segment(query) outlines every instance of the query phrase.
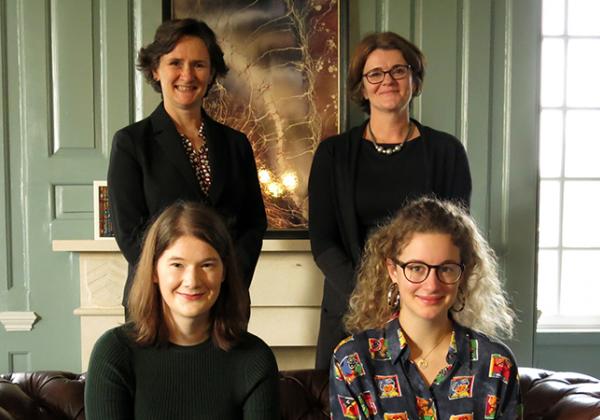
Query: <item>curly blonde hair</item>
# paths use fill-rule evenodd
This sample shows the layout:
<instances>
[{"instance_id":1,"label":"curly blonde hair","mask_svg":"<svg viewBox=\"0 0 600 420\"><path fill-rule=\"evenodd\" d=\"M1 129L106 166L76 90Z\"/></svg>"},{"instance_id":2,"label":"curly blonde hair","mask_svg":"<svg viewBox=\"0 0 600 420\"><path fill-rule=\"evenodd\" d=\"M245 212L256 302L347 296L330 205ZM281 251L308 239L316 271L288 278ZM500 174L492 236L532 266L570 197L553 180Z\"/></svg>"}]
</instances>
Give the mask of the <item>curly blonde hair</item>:
<instances>
[{"instance_id":1,"label":"curly blonde hair","mask_svg":"<svg viewBox=\"0 0 600 420\"><path fill-rule=\"evenodd\" d=\"M429 197L424 197L411 202L401 209L395 217L371 236L366 244L357 277L357 283L349 301L349 309L343 320L348 332L355 333L369 329L380 328L392 317L395 309L388 305L387 296L391 282L386 265L386 260L397 256L408 244L415 233L436 233L449 234L460 252L462 262L465 268L459 288L459 294L464 296L464 307L460 310L453 311L452 318L461 325L495 338L512 338L515 313L510 307L499 276L495 254L481 234L473 220L463 208L453 203Z\"/></svg>"}]
</instances>

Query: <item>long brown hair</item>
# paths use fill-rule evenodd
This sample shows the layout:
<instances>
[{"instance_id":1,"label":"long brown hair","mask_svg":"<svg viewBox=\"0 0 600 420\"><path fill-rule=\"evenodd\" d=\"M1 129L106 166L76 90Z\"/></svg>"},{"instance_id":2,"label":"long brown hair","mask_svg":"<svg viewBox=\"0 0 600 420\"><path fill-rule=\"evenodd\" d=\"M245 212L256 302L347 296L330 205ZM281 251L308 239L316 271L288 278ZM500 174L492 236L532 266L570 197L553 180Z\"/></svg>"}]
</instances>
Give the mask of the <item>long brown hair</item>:
<instances>
[{"instance_id":1,"label":"long brown hair","mask_svg":"<svg viewBox=\"0 0 600 420\"><path fill-rule=\"evenodd\" d=\"M464 306L459 312L453 312L452 317L461 325L497 338L511 338L516 313L509 307L507 296L499 277L495 254L481 234L473 220L463 208L449 201L442 201L429 197L414 200L398 211L397 215L387 224L374 233L367 241L357 279L357 284L350 298L348 312L345 317L345 326L349 332L355 333L369 329L380 328L392 317L394 309L387 304L387 295L391 282L386 265L386 260L397 256L408 244L415 233L437 233L448 234L459 251L465 268L459 287L464 299Z\"/></svg>"},{"instance_id":2,"label":"long brown hair","mask_svg":"<svg viewBox=\"0 0 600 420\"><path fill-rule=\"evenodd\" d=\"M163 345L168 342L168 333L164 319L162 299L158 285L153 281L157 262L163 252L182 236L190 235L211 245L219 255L224 265L224 277L218 298L211 310L211 335L215 344L223 350L229 350L247 329L249 314L249 293L241 279L231 238L223 221L213 210L199 203L178 201L163 211L151 225L144 238L143 247L128 301L129 314L135 341L142 346Z\"/></svg>"}]
</instances>

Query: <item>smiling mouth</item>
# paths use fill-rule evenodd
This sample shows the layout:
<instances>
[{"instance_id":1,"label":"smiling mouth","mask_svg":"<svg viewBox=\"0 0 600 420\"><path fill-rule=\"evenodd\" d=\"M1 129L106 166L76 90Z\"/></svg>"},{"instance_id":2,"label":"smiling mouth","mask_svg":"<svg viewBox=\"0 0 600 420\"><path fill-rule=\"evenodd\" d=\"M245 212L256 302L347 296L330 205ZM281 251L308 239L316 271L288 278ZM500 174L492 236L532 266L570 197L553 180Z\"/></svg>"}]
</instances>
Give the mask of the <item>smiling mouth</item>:
<instances>
[{"instance_id":1,"label":"smiling mouth","mask_svg":"<svg viewBox=\"0 0 600 420\"><path fill-rule=\"evenodd\" d=\"M207 292L197 293L187 293L177 292L178 295L187 300L192 300L190 301L202 299L206 293Z\"/></svg>"},{"instance_id":2,"label":"smiling mouth","mask_svg":"<svg viewBox=\"0 0 600 420\"><path fill-rule=\"evenodd\" d=\"M427 304L437 304L443 301L443 296L417 296L417 298Z\"/></svg>"},{"instance_id":3,"label":"smiling mouth","mask_svg":"<svg viewBox=\"0 0 600 420\"><path fill-rule=\"evenodd\" d=\"M184 86L178 85L177 87L176 85L176 90L184 92L190 92L195 90L198 88L195 86Z\"/></svg>"}]
</instances>

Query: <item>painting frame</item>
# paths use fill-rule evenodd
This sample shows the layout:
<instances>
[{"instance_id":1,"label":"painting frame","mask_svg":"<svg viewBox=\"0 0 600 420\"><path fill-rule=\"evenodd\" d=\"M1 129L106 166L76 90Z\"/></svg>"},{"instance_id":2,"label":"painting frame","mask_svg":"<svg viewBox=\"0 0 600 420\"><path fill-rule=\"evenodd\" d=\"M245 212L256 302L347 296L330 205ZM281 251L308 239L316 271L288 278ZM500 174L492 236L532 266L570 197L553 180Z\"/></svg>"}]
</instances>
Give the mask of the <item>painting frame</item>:
<instances>
[{"instance_id":1,"label":"painting frame","mask_svg":"<svg viewBox=\"0 0 600 420\"><path fill-rule=\"evenodd\" d=\"M348 41L348 37L347 24L349 12L348 0L337 0L337 43L336 47L337 53L336 72L337 70L337 131L316 138L316 144L326 137L343 132L347 129L348 116L347 97L346 89L344 87L347 73ZM303 212L304 211L306 222L304 227L284 228L272 226L270 221L269 226L265 234L265 239L304 239L308 238L308 218L306 210L306 205L304 204ZM170 19L185 16L179 16L175 14L178 4L185 2L189 4L190 0L163 0L162 7L163 21ZM265 204L267 208L267 212L270 218L269 206L269 202L270 197L265 196ZM312 156L316 148L315 144L310 151L310 157L312 162ZM302 178L305 183L307 183L308 177L308 172ZM203 0L199 0L196 2L191 2L197 4ZM198 18L202 19L202 16L193 16Z\"/></svg>"},{"instance_id":2,"label":"painting frame","mask_svg":"<svg viewBox=\"0 0 600 420\"><path fill-rule=\"evenodd\" d=\"M108 188L106 180L93 180L93 213L94 235L94 240L114 240L114 232L112 226L112 222L110 219L110 213L108 203Z\"/></svg>"}]
</instances>

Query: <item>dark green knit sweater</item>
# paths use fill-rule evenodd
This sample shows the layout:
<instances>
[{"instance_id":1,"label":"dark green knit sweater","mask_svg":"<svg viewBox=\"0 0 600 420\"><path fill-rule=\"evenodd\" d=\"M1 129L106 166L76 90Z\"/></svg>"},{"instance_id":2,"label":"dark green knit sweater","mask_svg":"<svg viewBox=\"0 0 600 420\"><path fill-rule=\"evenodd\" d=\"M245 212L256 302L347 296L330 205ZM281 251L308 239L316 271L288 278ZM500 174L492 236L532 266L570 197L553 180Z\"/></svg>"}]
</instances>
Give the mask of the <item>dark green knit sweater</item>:
<instances>
[{"instance_id":1,"label":"dark green knit sweater","mask_svg":"<svg viewBox=\"0 0 600 420\"><path fill-rule=\"evenodd\" d=\"M211 339L198 345L186 347L173 345L163 348L148 347L142 348L132 343L123 326L107 331L96 343L89 362L85 391L85 411L87 420L137 419L141 420L162 419L176 420L205 419L255 419L266 420L279 418L277 367L272 351L260 338L248 333L236 347L226 352L213 345Z\"/></svg>"}]
</instances>

